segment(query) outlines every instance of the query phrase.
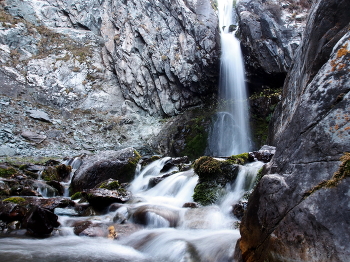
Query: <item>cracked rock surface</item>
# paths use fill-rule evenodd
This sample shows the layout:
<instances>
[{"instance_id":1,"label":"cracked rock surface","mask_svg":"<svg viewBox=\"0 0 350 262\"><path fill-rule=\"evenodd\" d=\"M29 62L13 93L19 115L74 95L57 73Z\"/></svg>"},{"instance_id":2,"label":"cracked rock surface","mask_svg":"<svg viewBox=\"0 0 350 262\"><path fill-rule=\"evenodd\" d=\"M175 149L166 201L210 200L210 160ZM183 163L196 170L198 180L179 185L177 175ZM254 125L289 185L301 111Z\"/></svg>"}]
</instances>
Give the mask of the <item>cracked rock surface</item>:
<instances>
[{"instance_id":1,"label":"cracked rock surface","mask_svg":"<svg viewBox=\"0 0 350 262\"><path fill-rule=\"evenodd\" d=\"M348 76L350 65L350 44L349 21L350 3L346 1L322 0L313 4L301 44L284 86L282 99L273 116L269 143L276 146L276 153L268 166L267 174L263 177L250 198L247 211L242 221L241 230L242 237L238 245L242 261L347 261L350 255L350 235L348 230L350 218L349 207L349 192L350 180L345 176L332 186L324 186L332 180L340 165L340 157L350 149L349 97L350 83Z\"/></svg>"},{"instance_id":2,"label":"cracked rock surface","mask_svg":"<svg viewBox=\"0 0 350 262\"><path fill-rule=\"evenodd\" d=\"M33 1L7 0L0 2L0 101L1 118L0 137L4 139L0 149L0 156L25 155L74 155L86 151L112 150L132 145L139 149L148 145L148 139L157 135L162 126L161 119L179 114L188 108L203 104L203 101L216 92L218 65L217 17L208 0L145 1L100 0L70 1L51 0ZM21 132L33 132L46 137L40 145L34 146L20 136ZM49 118L34 121L27 114L28 110L44 112Z\"/></svg>"}]
</instances>

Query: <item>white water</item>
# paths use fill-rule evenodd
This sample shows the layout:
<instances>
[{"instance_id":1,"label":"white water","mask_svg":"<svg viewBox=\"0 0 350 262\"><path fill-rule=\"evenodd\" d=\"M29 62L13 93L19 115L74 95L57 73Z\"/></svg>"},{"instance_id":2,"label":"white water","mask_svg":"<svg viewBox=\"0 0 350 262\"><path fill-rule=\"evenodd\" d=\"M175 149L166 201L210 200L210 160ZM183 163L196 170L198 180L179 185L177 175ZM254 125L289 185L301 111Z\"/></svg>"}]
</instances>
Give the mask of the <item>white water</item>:
<instances>
[{"instance_id":1,"label":"white water","mask_svg":"<svg viewBox=\"0 0 350 262\"><path fill-rule=\"evenodd\" d=\"M0 238L0 253L1 261L153 261L158 262L165 261L169 262L210 261L233 261L233 255L236 242L239 237L239 232L233 225L238 221L232 214L232 206L240 200L243 195L252 185L258 169L262 166L262 162L255 162L240 168L237 178L227 189L226 195L218 201L216 205L197 208L182 208L183 204L193 201L192 197L198 178L192 170L176 173L166 178L152 188L148 188L148 183L151 177L160 177L165 174L160 171L170 158L164 158L154 162L138 172L130 187L134 196L133 200L113 212L98 216L82 217L74 216L74 211L70 214L69 210L57 209L56 213L60 213L59 220L61 226L54 236L47 239L24 239L11 237ZM118 223L115 217L124 217L126 221L124 225L130 225L143 220L141 228L129 236L121 234L119 239L114 241L106 239L107 227ZM98 232L106 230L104 237L79 237L74 235L73 228L74 223L80 221L90 221L96 225L101 225Z\"/></svg>"},{"instance_id":2,"label":"white water","mask_svg":"<svg viewBox=\"0 0 350 262\"><path fill-rule=\"evenodd\" d=\"M213 127L209 135L208 147L207 154L215 156L228 156L250 151L250 135L248 111L248 105L244 75L244 67L239 40L234 36L235 32L229 32L229 27L235 23L234 19L235 15L232 6L232 0L218 0L219 18L219 25L221 32L221 61L219 91L219 110L223 110L216 114Z\"/></svg>"}]
</instances>

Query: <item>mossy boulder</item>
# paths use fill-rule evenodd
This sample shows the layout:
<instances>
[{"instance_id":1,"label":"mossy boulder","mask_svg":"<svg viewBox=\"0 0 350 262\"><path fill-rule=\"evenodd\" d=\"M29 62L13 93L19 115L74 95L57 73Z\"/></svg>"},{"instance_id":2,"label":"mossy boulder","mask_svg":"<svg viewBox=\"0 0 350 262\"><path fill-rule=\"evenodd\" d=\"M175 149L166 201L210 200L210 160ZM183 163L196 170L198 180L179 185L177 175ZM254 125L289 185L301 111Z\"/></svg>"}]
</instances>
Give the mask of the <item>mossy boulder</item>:
<instances>
[{"instance_id":1,"label":"mossy boulder","mask_svg":"<svg viewBox=\"0 0 350 262\"><path fill-rule=\"evenodd\" d=\"M109 179L109 180L103 182L96 187L101 188L102 188L110 190L116 190L120 189L120 184L118 180Z\"/></svg>"},{"instance_id":2,"label":"mossy boulder","mask_svg":"<svg viewBox=\"0 0 350 262\"><path fill-rule=\"evenodd\" d=\"M102 152L96 155L90 156L83 159L83 163L73 176L70 190L72 194L73 193L81 191L85 189L92 189L102 182L111 179L117 180L121 183L125 183L129 182L133 180L137 164L141 157L137 151L133 148L126 148L118 151L108 151Z\"/></svg>"},{"instance_id":3,"label":"mossy boulder","mask_svg":"<svg viewBox=\"0 0 350 262\"><path fill-rule=\"evenodd\" d=\"M62 164L58 164L60 165L51 166L47 166L42 173L42 179L46 181L59 181L66 182L69 180L70 174L70 173L72 170L71 166L69 166Z\"/></svg>"},{"instance_id":4,"label":"mossy boulder","mask_svg":"<svg viewBox=\"0 0 350 262\"><path fill-rule=\"evenodd\" d=\"M243 165L249 162L249 153L241 153L243 154L233 155L229 157L228 157L227 161L228 161L233 164L236 164Z\"/></svg>"},{"instance_id":5,"label":"mossy boulder","mask_svg":"<svg viewBox=\"0 0 350 262\"><path fill-rule=\"evenodd\" d=\"M9 197L11 198L7 198L2 201L6 202L10 202L16 204L22 204L27 201L23 198L21 197Z\"/></svg>"},{"instance_id":6,"label":"mossy boulder","mask_svg":"<svg viewBox=\"0 0 350 262\"><path fill-rule=\"evenodd\" d=\"M194 190L193 200L198 203L205 206L206 205L214 204L219 198L219 197L223 195L224 191L223 187L222 186L215 183L208 182L205 182L197 184Z\"/></svg>"},{"instance_id":7,"label":"mossy boulder","mask_svg":"<svg viewBox=\"0 0 350 262\"><path fill-rule=\"evenodd\" d=\"M17 173L17 171L14 167L5 165L0 165L0 177L7 178L8 178Z\"/></svg>"},{"instance_id":8,"label":"mossy boulder","mask_svg":"<svg viewBox=\"0 0 350 262\"><path fill-rule=\"evenodd\" d=\"M110 190L102 188L98 188L96 189L92 189L84 190L82 193L82 197L84 197L90 204L94 209L98 210L102 210L108 207L110 204L115 203L124 203L130 200L131 196L131 192L128 191L123 188L121 188L118 190Z\"/></svg>"},{"instance_id":9,"label":"mossy boulder","mask_svg":"<svg viewBox=\"0 0 350 262\"><path fill-rule=\"evenodd\" d=\"M203 156L196 160L193 165L195 173L199 175L199 180L194 190L193 200L198 203L202 205L209 205L215 203L224 193L226 184L234 182L238 174L239 169L239 165L237 165L233 159L229 160L222 160L216 159L212 157L207 156ZM237 159L241 159L239 156Z\"/></svg>"}]
</instances>

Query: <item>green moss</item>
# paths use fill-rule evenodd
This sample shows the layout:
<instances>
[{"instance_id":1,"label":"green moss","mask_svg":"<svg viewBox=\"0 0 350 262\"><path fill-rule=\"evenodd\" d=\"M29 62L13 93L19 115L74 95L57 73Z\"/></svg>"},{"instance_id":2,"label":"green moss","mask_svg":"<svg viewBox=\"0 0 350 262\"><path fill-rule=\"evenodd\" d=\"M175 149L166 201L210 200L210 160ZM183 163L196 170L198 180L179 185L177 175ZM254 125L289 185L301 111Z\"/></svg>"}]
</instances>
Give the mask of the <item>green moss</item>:
<instances>
[{"instance_id":1,"label":"green moss","mask_svg":"<svg viewBox=\"0 0 350 262\"><path fill-rule=\"evenodd\" d=\"M247 163L249 158L249 154L247 153L243 153L238 155L233 155L229 157L228 157L227 161L233 164L238 164L243 165Z\"/></svg>"},{"instance_id":2,"label":"green moss","mask_svg":"<svg viewBox=\"0 0 350 262\"><path fill-rule=\"evenodd\" d=\"M17 173L17 170L15 168L11 167L0 167L0 177L7 178L11 177L12 175Z\"/></svg>"},{"instance_id":3,"label":"green moss","mask_svg":"<svg viewBox=\"0 0 350 262\"><path fill-rule=\"evenodd\" d=\"M189 138L186 144L185 149L183 152L183 155L187 155L190 159L193 159L199 156L199 155L203 155L207 145L207 134L203 132L200 132L192 138Z\"/></svg>"},{"instance_id":4,"label":"green moss","mask_svg":"<svg viewBox=\"0 0 350 262\"><path fill-rule=\"evenodd\" d=\"M119 181L112 181L110 182L105 182L100 185L99 188L102 188L110 190L118 190L120 187Z\"/></svg>"},{"instance_id":5,"label":"green moss","mask_svg":"<svg viewBox=\"0 0 350 262\"><path fill-rule=\"evenodd\" d=\"M328 180L325 180L321 182L317 185L305 193L304 194L304 198L308 197L309 196L315 192L323 188L333 188L337 186L342 180L348 178L346 177L350 177L350 153L346 152L340 159L341 163L342 162L337 172L335 172L332 178Z\"/></svg>"},{"instance_id":6,"label":"green moss","mask_svg":"<svg viewBox=\"0 0 350 262\"><path fill-rule=\"evenodd\" d=\"M209 182L205 182L203 183L197 184L194 190L193 199L196 202L204 206L207 205L214 204L223 193L223 188L215 184Z\"/></svg>"},{"instance_id":7,"label":"green moss","mask_svg":"<svg viewBox=\"0 0 350 262\"><path fill-rule=\"evenodd\" d=\"M204 121L205 123L205 119L203 116L192 119L185 128L186 129L185 134L186 132L185 141L185 147L181 155L184 156L188 156L190 160L193 160L202 155L203 155L207 146L208 134L205 129L203 125Z\"/></svg>"},{"instance_id":8,"label":"green moss","mask_svg":"<svg viewBox=\"0 0 350 262\"><path fill-rule=\"evenodd\" d=\"M26 201L24 198L20 197L11 197L3 200L5 203L5 201L10 202L17 204L20 204Z\"/></svg>"},{"instance_id":9,"label":"green moss","mask_svg":"<svg viewBox=\"0 0 350 262\"><path fill-rule=\"evenodd\" d=\"M205 180L215 179L216 177L222 173L221 167L222 161L220 161L208 156L203 156L196 160L193 165L195 173L197 174L202 181Z\"/></svg>"},{"instance_id":10,"label":"green moss","mask_svg":"<svg viewBox=\"0 0 350 262\"><path fill-rule=\"evenodd\" d=\"M59 181L59 178L56 167L54 167L48 166L50 167L46 167L46 168L42 173L42 179L46 181L51 181L56 180L54 181Z\"/></svg>"},{"instance_id":11,"label":"green moss","mask_svg":"<svg viewBox=\"0 0 350 262\"><path fill-rule=\"evenodd\" d=\"M128 176L130 181L131 181L135 172L136 168L136 167L138 163L141 158L141 156L135 149L134 151L134 156L129 158L128 162L129 163L125 165L121 171L127 178Z\"/></svg>"},{"instance_id":12,"label":"green moss","mask_svg":"<svg viewBox=\"0 0 350 262\"><path fill-rule=\"evenodd\" d=\"M71 196L71 200L75 200L83 198L82 197L82 193L81 192L77 192Z\"/></svg>"}]
</instances>

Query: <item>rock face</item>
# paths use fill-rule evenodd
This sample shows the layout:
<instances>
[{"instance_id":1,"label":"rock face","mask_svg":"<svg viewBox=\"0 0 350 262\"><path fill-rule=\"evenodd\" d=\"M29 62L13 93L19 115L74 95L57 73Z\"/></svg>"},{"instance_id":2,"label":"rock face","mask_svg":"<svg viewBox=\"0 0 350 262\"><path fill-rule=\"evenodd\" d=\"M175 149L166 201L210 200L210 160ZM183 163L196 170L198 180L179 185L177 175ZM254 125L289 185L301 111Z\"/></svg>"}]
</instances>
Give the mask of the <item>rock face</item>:
<instances>
[{"instance_id":1,"label":"rock face","mask_svg":"<svg viewBox=\"0 0 350 262\"><path fill-rule=\"evenodd\" d=\"M254 90L263 86L269 86L275 88L281 87L286 74L290 67L297 48L300 42L310 4L306 1L297 1L249 0L241 0L237 6L237 10L239 17L239 21L241 41L242 48L245 59L245 63L250 90Z\"/></svg>"},{"instance_id":2,"label":"rock face","mask_svg":"<svg viewBox=\"0 0 350 262\"><path fill-rule=\"evenodd\" d=\"M54 148L52 144L65 144L73 150L114 150L116 145L143 144L160 130L159 118L176 115L187 108L201 104L206 97L215 93L218 71L218 64L217 18L208 0L142 1L124 1L120 0L106 1L95 0L81 1L62 1L58 0L32 1L7 0L1 1L0 10L2 18L0 25L0 95L4 96L4 105L0 96L0 107L4 107L6 128L13 131L10 148L17 149L20 144L21 153L32 147L16 136L25 123L29 123L29 131L38 133L44 132L48 139L43 147ZM20 115L25 112L42 110L43 105L53 126L43 123L32 125L33 120ZM77 131L77 127L83 127L84 131ZM81 121L77 121L77 115L81 115ZM99 138L92 137L99 133Z\"/></svg>"},{"instance_id":3,"label":"rock face","mask_svg":"<svg viewBox=\"0 0 350 262\"><path fill-rule=\"evenodd\" d=\"M335 174L339 168L341 156L350 148L349 99L350 81L348 77L350 66L350 36L349 25L350 2L343 0L320 0L313 5L301 44L296 56L295 61L284 85L282 101L277 108L272 121L270 144L277 146L276 153L268 166L268 170L249 199L247 211L242 221L241 230L242 237L238 245L242 261L347 261L350 255L350 233L343 229L349 225L348 198L349 180L344 170Z\"/></svg>"},{"instance_id":4,"label":"rock face","mask_svg":"<svg viewBox=\"0 0 350 262\"><path fill-rule=\"evenodd\" d=\"M121 183L130 182L133 178L135 172L136 166L140 158L137 152L132 148L127 148L122 150L116 151L108 151L98 154L84 158L81 166L75 173L72 179L71 186L70 188L72 193L78 192L84 189L91 189L100 183L111 178L117 180Z\"/></svg>"}]
</instances>

